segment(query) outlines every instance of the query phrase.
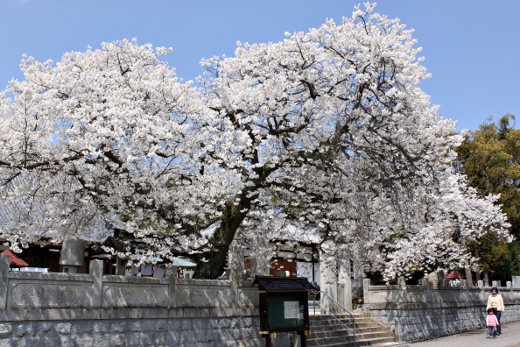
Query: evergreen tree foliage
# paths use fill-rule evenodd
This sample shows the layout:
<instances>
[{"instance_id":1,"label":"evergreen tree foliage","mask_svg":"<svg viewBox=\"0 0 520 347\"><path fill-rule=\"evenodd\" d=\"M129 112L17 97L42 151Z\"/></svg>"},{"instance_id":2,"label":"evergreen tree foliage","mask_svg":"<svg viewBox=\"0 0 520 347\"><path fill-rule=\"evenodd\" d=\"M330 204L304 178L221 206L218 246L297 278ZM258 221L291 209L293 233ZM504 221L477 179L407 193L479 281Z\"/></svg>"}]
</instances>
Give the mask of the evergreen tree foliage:
<instances>
[{"instance_id":1,"label":"evergreen tree foliage","mask_svg":"<svg viewBox=\"0 0 520 347\"><path fill-rule=\"evenodd\" d=\"M458 169L468 177L468 185L476 188L483 197L492 194L501 194L497 202L501 205L511 224L511 233L517 240L520 234L520 130L514 129L514 114L505 114L496 124L491 117L488 123L482 124L478 130L469 132L461 146L456 149L459 155L459 162ZM511 274L520 276L520 267L519 246L517 241L508 244L505 239L491 234L486 234L480 239L480 243L477 247L479 252L480 260L479 266L481 271L490 271L490 279L496 279L509 280Z\"/></svg>"}]
</instances>

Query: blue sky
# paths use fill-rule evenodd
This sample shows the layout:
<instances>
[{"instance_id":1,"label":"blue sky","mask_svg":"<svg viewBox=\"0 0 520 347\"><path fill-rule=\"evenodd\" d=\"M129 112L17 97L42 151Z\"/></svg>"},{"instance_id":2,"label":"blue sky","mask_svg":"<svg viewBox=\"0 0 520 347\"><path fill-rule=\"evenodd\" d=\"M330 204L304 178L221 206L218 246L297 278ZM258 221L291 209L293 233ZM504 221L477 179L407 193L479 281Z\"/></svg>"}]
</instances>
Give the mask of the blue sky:
<instances>
[{"instance_id":1,"label":"blue sky","mask_svg":"<svg viewBox=\"0 0 520 347\"><path fill-rule=\"evenodd\" d=\"M63 53L69 51L84 51L89 45L98 49L100 42L136 38L141 43L172 47L174 52L164 57L184 80L190 80L202 73L199 63L200 59L218 55L233 55L236 41L255 43L283 40L285 32L306 31L312 27L318 27L329 17L340 23L342 16L350 16L356 1L342 0L147 0L0 0L0 87L4 88L12 77L23 79L18 67L21 57L25 53L43 61L49 59L58 61ZM420 87L430 95L432 103L441 105L440 113L443 117L458 120L457 130L468 129L475 130L492 115L496 119L507 113L516 114L520 126L520 0L381 0L376 7L377 12L399 18L409 28L415 29L414 36L423 49L422 54L426 59L423 63L433 77L421 83Z\"/></svg>"}]
</instances>

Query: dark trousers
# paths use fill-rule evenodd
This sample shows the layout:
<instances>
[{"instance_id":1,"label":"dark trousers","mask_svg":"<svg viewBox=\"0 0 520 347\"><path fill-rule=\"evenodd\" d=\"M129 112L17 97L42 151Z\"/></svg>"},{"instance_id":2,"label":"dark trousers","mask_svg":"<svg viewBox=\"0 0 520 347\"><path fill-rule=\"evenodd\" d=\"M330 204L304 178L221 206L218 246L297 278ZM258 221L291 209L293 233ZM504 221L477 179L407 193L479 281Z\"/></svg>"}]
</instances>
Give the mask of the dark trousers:
<instances>
[{"instance_id":1,"label":"dark trousers","mask_svg":"<svg viewBox=\"0 0 520 347\"><path fill-rule=\"evenodd\" d=\"M498 310L494 308L493 310L495 315L496 315L497 319L497 320L499 324L497 327L497 334L501 334L501 323L500 323L502 311L496 311Z\"/></svg>"},{"instance_id":2,"label":"dark trousers","mask_svg":"<svg viewBox=\"0 0 520 347\"><path fill-rule=\"evenodd\" d=\"M488 328L489 336L491 337L495 337L497 333L497 327L495 326L489 326Z\"/></svg>"}]
</instances>

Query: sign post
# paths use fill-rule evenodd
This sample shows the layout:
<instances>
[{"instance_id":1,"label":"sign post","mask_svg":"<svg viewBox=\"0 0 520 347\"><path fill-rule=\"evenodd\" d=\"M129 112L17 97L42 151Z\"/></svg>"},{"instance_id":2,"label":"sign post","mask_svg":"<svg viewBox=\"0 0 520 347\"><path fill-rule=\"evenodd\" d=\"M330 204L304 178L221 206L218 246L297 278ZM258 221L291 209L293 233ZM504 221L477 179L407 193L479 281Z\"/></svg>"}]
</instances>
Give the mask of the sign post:
<instances>
[{"instance_id":1,"label":"sign post","mask_svg":"<svg viewBox=\"0 0 520 347\"><path fill-rule=\"evenodd\" d=\"M300 336L301 346L306 347L306 336L310 334L310 328L308 306L308 292L316 289L308 282L307 278L293 278L266 276L256 276L253 285L258 284L259 289L260 317L260 332L266 340L266 347L272 347L272 339L276 337L276 332L295 332Z\"/></svg>"}]
</instances>

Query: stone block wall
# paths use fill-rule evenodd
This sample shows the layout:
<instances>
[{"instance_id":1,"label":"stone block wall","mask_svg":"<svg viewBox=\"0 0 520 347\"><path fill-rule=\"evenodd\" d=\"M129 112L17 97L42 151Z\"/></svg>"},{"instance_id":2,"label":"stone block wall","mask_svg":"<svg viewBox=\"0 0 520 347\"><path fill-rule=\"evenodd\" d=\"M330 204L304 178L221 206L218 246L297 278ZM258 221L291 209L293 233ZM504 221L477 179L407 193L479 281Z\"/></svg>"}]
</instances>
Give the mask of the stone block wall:
<instances>
[{"instance_id":1,"label":"stone block wall","mask_svg":"<svg viewBox=\"0 0 520 347\"><path fill-rule=\"evenodd\" d=\"M231 271L229 280L179 280L172 273L161 279L141 277L103 276L101 262L92 261L89 275L81 274L9 272L8 256L0 255L0 347L35 346L43 347L68 346L79 347L88 346L97 347L110 346L133 347L164 346L187 347L260 347L265 344L259 333L258 290L248 281L243 282ZM363 283L365 312L391 329L404 341L417 341L479 328L485 325L485 306L491 287L431 287L426 281L424 286L407 286L401 281L398 286L371 286L368 280ZM502 318L503 323L520 320L520 288L499 288L506 304L506 311ZM281 334L273 341L275 347L290 346L288 334Z\"/></svg>"},{"instance_id":2,"label":"stone block wall","mask_svg":"<svg viewBox=\"0 0 520 347\"><path fill-rule=\"evenodd\" d=\"M479 307L466 307L411 309L402 308L398 309L376 309L370 310L370 315L390 328L403 341L416 341L429 339L458 333L478 329L486 326L485 316L486 318L485 306ZM501 324L520 320L520 305L516 304L507 306L506 312L502 315Z\"/></svg>"},{"instance_id":3,"label":"stone block wall","mask_svg":"<svg viewBox=\"0 0 520 347\"><path fill-rule=\"evenodd\" d=\"M24 320L24 312L12 315L9 320L0 319L0 347L44 346L135 347L140 346L172 347L262 347L262 342L258 335L259 323L256 315L251 315L251 311L213 312L203 309L184 310L180 309L167 310L151 308L149 309L83 309L59 310L41 310L40 318L35 312L30 313L32 319L37 318L41 320Z\"/></svg>"},{"instance_id":4,"label":"stone block wall","mask_svg":"<svg viewBox=\"0 0 520 347\"><path fill-rule=\"evenodd\" d=\"M486 310L487 298L491 291L491 287L431 287L427 282L422 286L406 286L401 283L396 286L371 286L368 279L364 283L364 309L367 314L376 319L388 327L403 341L416 341L429 339L477 329L486 326ZM501 323L520 321L520 288L498 288L506 305L506 311L502 316Z\"/></svg>"},{"instance_id":5,"label":"stone block wall","mask_svg":"<svg viewBox=\"0 0 520 347\"><path fill-rule=\"evenodd\" d=\"M34 346L43 347L69 346L80 347L86 346L99 347L169 346L188 347L262 347L263 340L259 334L258 292L250 281L241 282L233 272L228 280L202 280L178 279L172 274L163 279L142 277L102 276L102 262L92 261L89 274L9 272L8 256L0 255L0 347Z\"/></svg>"}]
</instances>

